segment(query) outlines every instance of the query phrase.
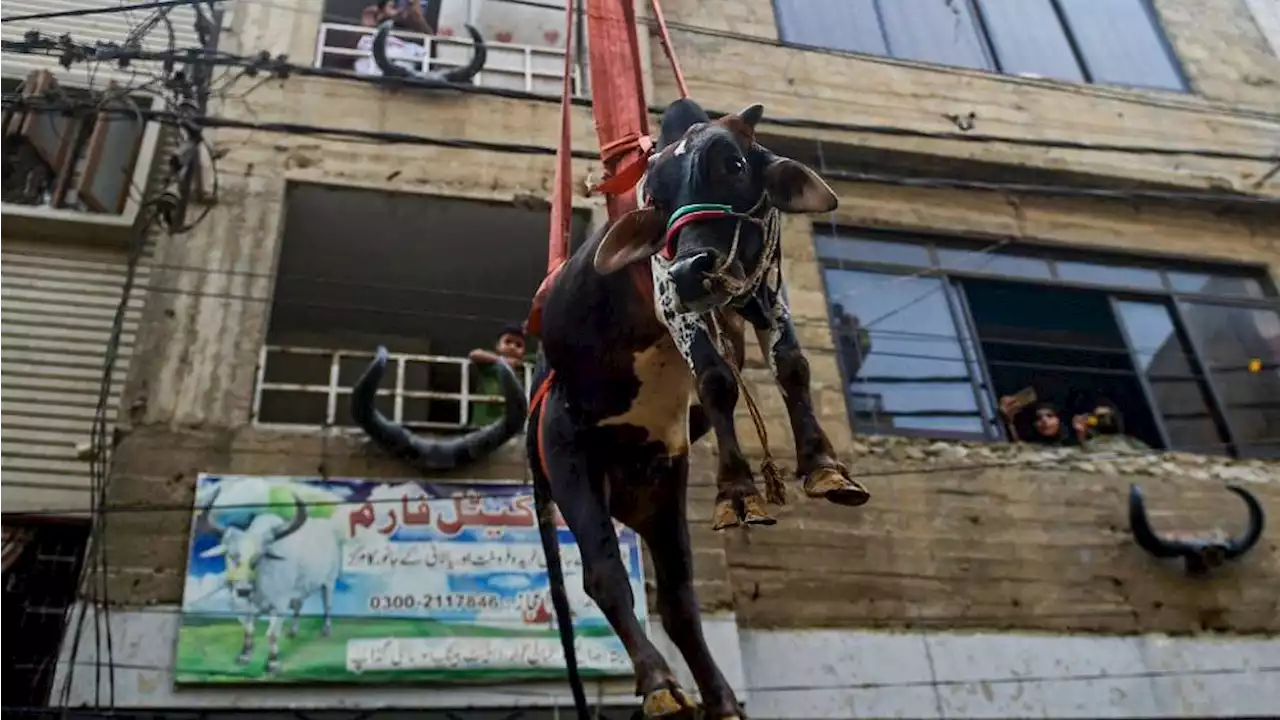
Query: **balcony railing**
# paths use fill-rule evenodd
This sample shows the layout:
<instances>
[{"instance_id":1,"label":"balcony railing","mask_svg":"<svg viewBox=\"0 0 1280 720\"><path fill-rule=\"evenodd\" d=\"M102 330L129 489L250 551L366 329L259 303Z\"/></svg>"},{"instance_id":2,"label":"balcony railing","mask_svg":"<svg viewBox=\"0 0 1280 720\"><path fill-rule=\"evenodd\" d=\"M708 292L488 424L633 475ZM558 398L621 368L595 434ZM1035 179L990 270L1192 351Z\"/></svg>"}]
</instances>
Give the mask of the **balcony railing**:
<instances>
[{"instance_id":1,"label":"balcony railing","mask_svg":"<svg viewBox=\"0 0 1280 720\"><path fill-rule=\"evenodd\" d=\"M564 49L560 47L502 43L486 37L487 59L484 69L473 78L475 85L551 95L560 94L563 75ZM422 72L442 71L465 66L472 56L473 44L469 37L435 36L396 29L388 40L387 54L392 61L404 67ZM323 22L317 40L316 67L352 70L358 74L377 75L382 74L371 56L372 40L376 30L365 26ZM582 96L581 69L575 62L571 78L573 94Z\"/></svg>"},{"instance_id":2,"label":"balcony railing","mask_svg":"<svg viewBox=\"0 0 1280 720\"><path fill-rule=\"evenodd\" d=\"M264 427L313 428L354 427L349 404L352 386L374 356L371 351L267 345L263 347L259 359L253 403L253 418L256 425ZM470 422L471 408L480 403L504 404L502 396L475 394L472 384L472 362L464 357L391 353L386 373L377 392L377 405L386 416L410 429L460 431L476 427ZM533 371L532 363L523 367L523 383L528 399ZM315 382L326 366L327 381Z\"/></svg>"}]
</instances>

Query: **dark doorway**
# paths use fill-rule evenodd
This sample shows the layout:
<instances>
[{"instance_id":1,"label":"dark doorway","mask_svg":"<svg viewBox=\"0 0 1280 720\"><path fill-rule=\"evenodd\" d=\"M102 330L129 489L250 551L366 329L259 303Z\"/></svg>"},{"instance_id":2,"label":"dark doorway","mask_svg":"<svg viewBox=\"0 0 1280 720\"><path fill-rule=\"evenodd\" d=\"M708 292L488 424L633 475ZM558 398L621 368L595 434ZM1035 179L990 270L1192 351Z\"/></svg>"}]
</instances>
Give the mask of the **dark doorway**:
<instances>
[{"instance_id":1,"label":"dark doorway","mask_svg":"<svg viewBox=\"0 0 1280 720\"><path fill-rule=\"evenodd\" d=\"M3 573L3 601L4 627L9 628L8 640L4 645L4 684L9 690L4 699L5 706L23 708L44 706L48 704L64 629L64 619L74 604L79 575L90 528L86 522L43 522L23 523L5 519L6 536L12 529L22 534L23 541Z\"/></svg>"}]
</instances>

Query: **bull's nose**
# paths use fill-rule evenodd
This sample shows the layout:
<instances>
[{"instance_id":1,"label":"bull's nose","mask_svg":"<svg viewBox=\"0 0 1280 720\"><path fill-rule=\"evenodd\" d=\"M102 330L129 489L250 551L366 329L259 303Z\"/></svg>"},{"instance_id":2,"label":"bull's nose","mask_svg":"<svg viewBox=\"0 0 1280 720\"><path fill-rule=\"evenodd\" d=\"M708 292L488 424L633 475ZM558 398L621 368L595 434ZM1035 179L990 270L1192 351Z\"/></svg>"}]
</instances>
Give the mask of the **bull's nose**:
<instances>
[{"instance_id":1,"label":"bull's nose","mask_svg":"<svg viewBox=\"0 0 1280 720\"><path fill-rule=\"evenodd\" d=\"M249 597L250 593L250 588L237 588L235 591L236 596L243 598Z\"/></svg>"},{"instance_id":2,"label":"bull's nose","mask_svg":"<svg viewBox=\"0 0 1280 720\"><path fill-rule=\"evenodd\" d=\"M718 257L712 251L702 251L689 257L679 259L671 265L669 272L678 296L687 303L691 300L702 297L708 293L703 281L713 273L719 261Z\"/></svg>"}]
</instances>

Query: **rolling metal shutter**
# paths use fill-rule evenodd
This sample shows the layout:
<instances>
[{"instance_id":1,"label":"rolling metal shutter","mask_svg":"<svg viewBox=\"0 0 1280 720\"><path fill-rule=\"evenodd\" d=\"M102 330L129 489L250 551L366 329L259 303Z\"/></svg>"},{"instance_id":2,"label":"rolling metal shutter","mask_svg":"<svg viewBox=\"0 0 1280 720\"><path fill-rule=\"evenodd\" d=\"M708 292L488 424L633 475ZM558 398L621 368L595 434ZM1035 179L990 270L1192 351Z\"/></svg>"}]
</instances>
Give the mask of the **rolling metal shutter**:
<instances>
[{"instance_id":1,"label":"rolling metal shutter","mask_svg":"<svg viewBox=\"0 0 1280 720\"><path fill-rule=\"evenodd\" d=\"M76 43L92 45L99 41L122 44L136 28L147 22L155 10L148 9L26 22L6 22L0 28L4 40L21 41L25 33L33 29L57 36L68 33ZM79 64L69 71L59 67L57 57L4 53L4 73L6 77L25 77L31 70L44 69L52 71L59 79L71 83L76 79L87 83L89 65ZM13 16L84 9L117 8L126 4L116 0L7 0L4 4L4 16ZM194 28L195 11L189 6L170 7L167 16L174 30L174 49L199 48L199 40ZM130 69L121 70L113 63L99 63L93 70L93 87L100 88L113 80L123 85L138 84ZM168 27L160 21L142 39L141 48L150 51L164 51L169 49Z\"/></svg>"},{"instance_id":2,"label":"rolling metal shutter","mask_svg":"<svg viewBox=\"0 0 1280 720\"><path fill-rule=\"evenodd\" d=\"M0 361L0 429L0 476L4 513L88 508L90 483L88 459L77 456L77 444L89 443L113 317L120 300L127 269L127 251L5 237L0 242L0 318L2 326ZM147 259L139 269L126 315L107 414L109 424L113 422L133 347L148 282Z\"/></svg>"}]
</instances>

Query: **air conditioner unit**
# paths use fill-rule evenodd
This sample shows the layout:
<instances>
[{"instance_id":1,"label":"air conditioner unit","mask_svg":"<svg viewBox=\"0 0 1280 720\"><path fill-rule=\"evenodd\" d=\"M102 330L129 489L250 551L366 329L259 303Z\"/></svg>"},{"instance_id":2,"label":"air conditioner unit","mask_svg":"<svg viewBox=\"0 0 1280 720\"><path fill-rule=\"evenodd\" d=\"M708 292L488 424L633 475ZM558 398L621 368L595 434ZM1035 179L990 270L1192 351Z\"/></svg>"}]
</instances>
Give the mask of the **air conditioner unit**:
<instances>
[{"instance_id":1,"label":"air conditioner unit","mask_svg":"<svg viewBox=\"0 0 1280 720\"><path fill-rule=\"evenodd\" d=\"M4 117L3 183L2 206L6 235L90 243L128 244L141 220L140 201L147 192L164 130L160 123L129 115L128 111L156 107L158 99L144 95L123 93L113 82L99 93L60 84L49 70L35 70L20 85L23 98L71 98L100 103L104 111L93 114L71 114L52 110L15 110Z\"/></svg>"}]
</instances>

